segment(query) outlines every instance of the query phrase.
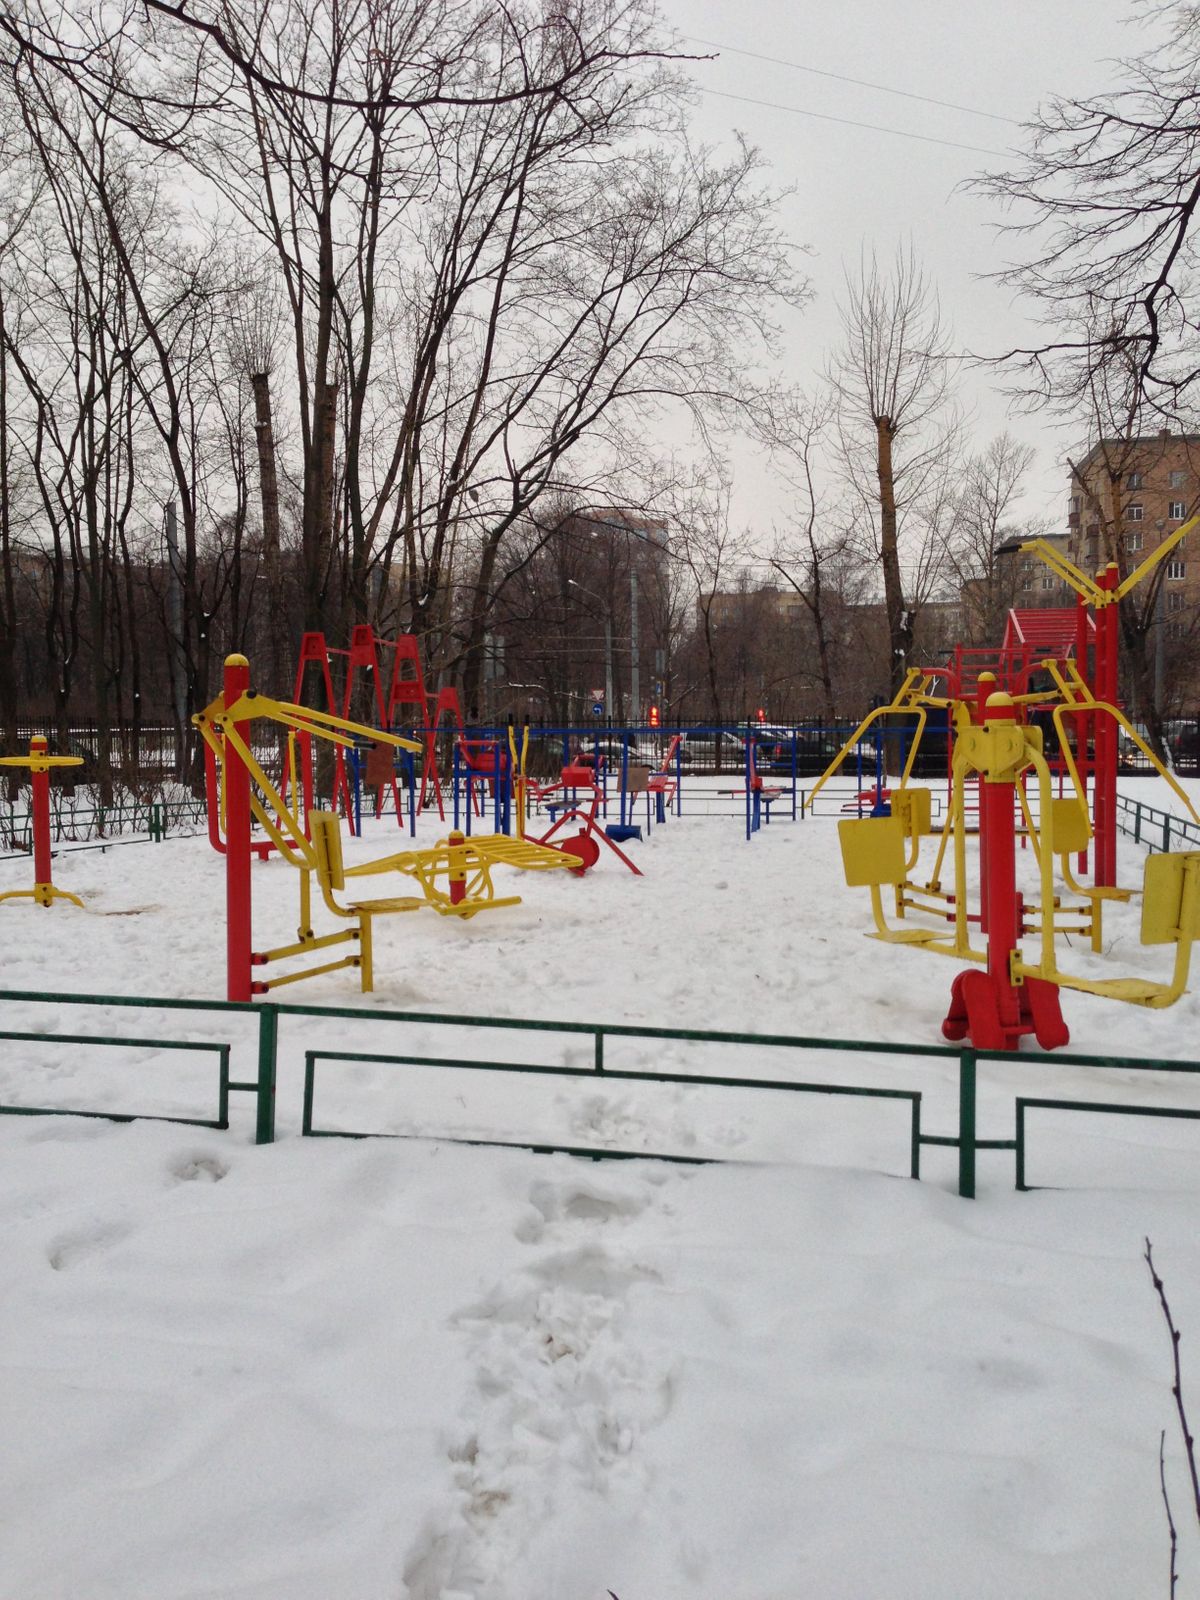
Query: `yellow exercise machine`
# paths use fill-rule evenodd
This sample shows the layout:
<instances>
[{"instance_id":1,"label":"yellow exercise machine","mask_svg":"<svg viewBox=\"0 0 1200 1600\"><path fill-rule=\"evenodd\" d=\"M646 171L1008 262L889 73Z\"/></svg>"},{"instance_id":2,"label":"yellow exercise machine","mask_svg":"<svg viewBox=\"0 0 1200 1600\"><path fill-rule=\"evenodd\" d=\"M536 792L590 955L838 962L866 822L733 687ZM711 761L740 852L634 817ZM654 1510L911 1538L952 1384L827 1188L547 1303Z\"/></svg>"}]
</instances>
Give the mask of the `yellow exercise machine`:
<instances>
[{"instance_id":1,"label":"yellow exercise machine","mask_svg":"<svg viewBox=\"0 0 1200 1600\"><path fill-rule=\"evenodd\" d=\"M1155 1009L1173 1004L1185 991L1193 942L1200 933L1200 851L1152 856L1146 860L1142 889L1142 943L1176 945L1173 973L1165 984L1135 977L1096 979L1065 973L1058 964L1055 940L1059 935L1087 935L1099 951L1102 903L1107 899L1128 899L1134 891L1078 884L1071 875L1070 860L1088 841L1090 819L1075 775L1075 794L1056 798L1039 727L1021 724L1019 701L1005 693L990 693L977 723L963 701L951 704L955 728L951 799L930 879L913 881L922 839L931 834L929 790L903 787L891 793L891 815L841 819L839 833L847 885L869 888L876 938L970 961L987 969L957 974L943 1031L950 1040L969 1036L979 1048L1013 1050L1022 1034L1032 1033L1047 1050L1069 1042L1058 996L1065 987ZM980 854L978 908L973 911L967 857L966 792L969 782L978 784ZM1017 816L1033 849L1039 880L1039 901L1029 902L1016 889ZM881 891L894 890L896 914L902 922L910 911L936 917L943 927L888 925ZM1038 937L1038 959L1026 960L1019 940L1027 934ZM1072 904L1056 891L1056 857L1066 886L1081 898ZM945 891L940 880L948 845L952 846L952 886ZM1035 819L1024 788L1027 774L1037 783L1038 813ZM973 930L984 936L982 949L973 940Z\"/></svg>"},{"instance_id":2,"label":"yellow exercise machine","mask_svg":"<svg viewBox=\"0 0 1200 1600\"><path fill-rule=\"evenodd\" d=\"M570 856L502 835L466 839L457 832L428 849L406 851L345 868L337 814L313 810L305 818L295 783L290 804L272 783L251 751L249 729L254 720L267 719L288 729L291 773L297 771L294 743L297 737L321 739L346 748L362 737L416 752L424 748L414 740L364 727L347 719L263 696L249 689L249 664L242 655L226 659L223 693L192 720L221 766L226 848L227 902L227 991L230 1000L249 1000L252 995L345 967L359 967L363 992L373 989L372 918L430 907L440 914L468 918L483 910L519 904L520 896L497 897L490 875L494 864L545 870L579 865ZM300 873L300 919L295 943L258 953L251 948L250 819L256 820L284 859ZM338 904L335 894L345 891L347 880L396 872L413 879L419 893ZM336 960L267 980L254 981L251 968L352 941L356 952ZM355 926L317 936L311 922L311 879L315 874L326 909Z\"/></svg>"},{"instance_id":3,"label":"yellow exercise machine","mask_svg":"<svg viewBox=\"0 0 1200 1600\"><path fill-rule=\"evenodd\" d=\"M33 736L27 756L0 758L0 767L25 767L30 773L35 885L33 889L8 891L0 895L0 901L27 898L48 909L56 899L64 899L82 908L84 902L73 894L57 888L52 881L51 823L50 819L49 774L52 769L82 766L82 757L49 755L47 739L40 736Z\"/></svg>"},{"instance_id":4,"label":"yellow exercise machine","mask_svg":"<svg viewBox=\"0 0 1200 1600\"><path fill-rule=\"evenodd\" d=\"M812 801L873 723L887 716L914 718L915 727L898 786L874 796L880 815L841 820L839 832L847 884L869 888L876 938L955 957L987 968L957 974L943 1031L950 1040L970 1037L979 1048L1011 1049L1029 1032L1047 1049L1068 1042L1058 996L1063 987L1157 1009L1172 1004L1186 991L1192 944L1200 933L1200 851L1148 857L1140 890L1116 886L1117 730L1121 728L1198 824L1195 806L1116 705L1117 665L1117 602L1162 561L1200 518L1185 524L1122 582L1111 563L1095 583L1040 540L1026 545L1078 591L1083 621L1087 606L1096 610L1094 682L1087 681L1085 651L1024 663L1022 671L1041 670L1054 687L1024 694L1001 693L993 673L980 672L976 696L934 694L938 674L911 670L895 698L866 717L813 788ZM1081 935L1100 953L1104 903L1127 900L1142 894L1141 943L1175 945L1173 972L1166 983L1135 977L1093 978L1061 971L1055 938ZM928 716L935 709L944 715L953 738L949 803L930 873L922 882L916 876L922 840L932 834L932 791L908 783ZM979 849L977 909L971 907L966 844L967 785L977 792ZM1050 720L1061 752L1068 792L1055 795L1041 727L1026 720L1031 712ZM1016 839L1032 846L1039 884L1038 901L1026 900L1016 887ZM1094 805L1089 808L1086 775L1070 735L1090 726L1095 731ZM912 912L942 925L889 926L882 901L885 886L893 891L896 918L903 924ZM1094 882L1085 885L1072 868L1094 840ZM1020 941L1025 935L1038 938L1038 960L1026 961ZM942 885L948 849L952 847L951 886ZM1032 778L1038 803L1035 817L1026 785Z\"/></svg>"}]
</instances>

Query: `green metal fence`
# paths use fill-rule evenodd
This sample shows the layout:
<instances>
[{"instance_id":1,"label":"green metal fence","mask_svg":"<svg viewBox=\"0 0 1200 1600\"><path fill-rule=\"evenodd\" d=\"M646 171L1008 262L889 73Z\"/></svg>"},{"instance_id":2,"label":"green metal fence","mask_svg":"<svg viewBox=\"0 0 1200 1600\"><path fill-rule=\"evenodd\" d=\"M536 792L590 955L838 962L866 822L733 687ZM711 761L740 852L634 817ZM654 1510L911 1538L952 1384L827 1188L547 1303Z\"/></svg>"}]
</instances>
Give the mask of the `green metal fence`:
<instances>
[{"instance_id":1,"label":"green metal fence","mask_svg":"<svg viewBox=\"0 0 1200 1600\"><path fill-rule=\"evenodd\" d=\"M1190 819L1180 817L1118 792L1117 799L1116 820L1119 830L1143 845L1151 852L1168 852L1173 848L1200 849L1200 828Z\"/></svg>"},{"instance_id":2,"label":"green metal fence","mask_svg":"<svg viewBox=\"0 0 1200 1600\"><path fill-rule=\"evenodd\" d=\"M482 1062L477 1059L335 1051L306 1051L302 1132L306 1136L343 1137L404 1137L404 1136L315 1128L313 1114L316 1068L319 1061L397 1066L420 1066L493 1073L628 1082L641 1082L893 1100L909 1103L910 1115L907 1152L911 1178L920 1177L921 1115L921 1092L891 1088L837 1085L827 1083L706 1074L606 1068L602 1060L605 1036L638 1036L637 1031L608 1028L595 1030L596 1063L590 1068L511 1062ZM713 1159L660 1152L618 1150L608 1147L523 1142L519 1147L596 1158L619 1159L651 1159L698 1165L711 1164ZM477 1145L512 1145L513 1141L455 1137L447 1141ZM755 1041L783 1045L786 1041Z\"/></svg>"},{"instance_id":3,"label":"green metal fence","mask_svg":"<svg viewBox=\"0 0 1200 1600\"><path fill-rule=\"evenodd\" d=\"M75 802L62 794L51 791L51 839L53 844L100 842L109 843L126 836L145 836L158 843L169 837L203 832L208 824L205 800L189 797L145 801L127 798L106 806ZM17 801L0 801L0 849L32 852L32 812L26 791Z\"/></svg>"},{"instance_id":4,"label":"green metal fence","mask_svg":"<svg viewBox=\"0 0 1200 1600\"><path fill-rule=\"evenodd\" d=\"M106 1112L73 1108L37 1107L0 1104L0 1115L54 1115L86 1117L123 1122L138 1120L149 1120L224 1130L229 1128L229 1095L231 1087L256 1089L256 1085L231 1085L229 1073L231 1045L227 1043L103 1035L44 1033L28 1031L0 1031L0 1040L12 1042L51 1043L58 1045L152 1049L176 1052L194 1052L214 1054L218 1061L218 1107L216 1118L169 1116L143 1112Z\"/></svg>"},{"instance_id":5,"label":"green metal fence","mask_svg":"<svg viewBox=\"0 0 1200 1600\"><path fill-rule=\"evenodd\" d=\"M1045 1061L1048 1066L1128 1073L1200 1074L1200 1061L1135 1058L1059 1052L1047 1057L980 1051L973 1048L693 1029L681 1029L263 1002L241 1003L161 997L136 997L0 990L0 1002L207 1013L254 1018L257 1068L253 1077L234 1081L228 1073L232 1044L32 1031L0 1033L0 1039L167 1049L212 1049L220 1062L218 1119L162 1118L201 1126L227 1127L230 1092L254 1096L256 1143L273 1142L281 1025L292 1019L327 1019L371 1026L382 1023L434 1029L507 1031L531 1038L549 1035L589 1038L592 1048L591 1066L569 1066L517 1060L495 1061L457 1054L431 1054L305 1049L301 1131L304 1136L395 1137L370 1130L347 1131L316 1127L313 1113L319 1064L352 1063L401 1068L406 1066L609 1082L646 1082L690 1087L697 1091L801 1094L907 1103L905 1154L911 1177L921 1177L921 1149L939 1146L957 1151L957 1193L975 1197L979 1152L1013 1151L1017 1188L1031 1187L1025 1182L1027 1114L1032 1109L1200 1120L1200 1109L1085 1100L1015 1096L1016 1127L1013 1139L980 1138L978 1131L977 1082L980 1063L1001 1067ZM807 1079L612 1067L607 1058L607 1042L621 1039L718 1046L737 1052L752 1049L833 1053L862 1059L908 1057L951 1064L957 1079L957 1129L952 1133L928 1133L923 1122L923 1091L889 1083L868 1085ZM597 1159L640 1159L703 1162L706 1157L520 1140L456 1138L443 1141L561 1152ZM78 1112L122 1121L139 1119L141 1112ZM0 1114L41 1114L41 1109L0 1105Z\"/></svg>"}]
</instances>

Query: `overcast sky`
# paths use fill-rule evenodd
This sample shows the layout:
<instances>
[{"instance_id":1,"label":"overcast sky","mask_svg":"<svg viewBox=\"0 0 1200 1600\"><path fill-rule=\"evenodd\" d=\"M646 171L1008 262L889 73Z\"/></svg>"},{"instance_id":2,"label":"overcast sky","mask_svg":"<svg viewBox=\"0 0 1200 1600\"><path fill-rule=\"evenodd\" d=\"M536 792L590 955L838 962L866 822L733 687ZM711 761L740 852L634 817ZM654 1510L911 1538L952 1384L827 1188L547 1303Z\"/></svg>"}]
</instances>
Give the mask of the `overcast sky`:
<instances>
[{"instance_id":1,"label":"overcast sky","mask_svg":"<svg viewBox=\"0 0 1200 1600\"><path fill-rule=\"evenodd\" d=\"M863 245L887 256L907 237L938 287L959 349L991 353L1027 341L1031 326L1006 290L979 280L1016 247L992 234L995 209L958 187L975 173L1008 165L1003 153L1021 147L1024 131L1013 123L833 80L775 62L795 63L1022 121L1051 93L1087 94L1115 82L1114 58L1142 49L1149 36L1141 24L1128 22L1133 0L1010 0L997 6L973 0L826 0L820 4L778 0L663 0L665 17L697 51L723 45L715 61L696 63L694 77L701 90L692 123L698 138L724 145L738 129L769 158L777 184L795 189L782 214L788 236L812 250L806 266L816 299L787 325L786 362L790 374L803 383L815 377L838 332L836 304L845 263L856 263ZM1012 416L998 386L976 368L963 376L963 397L974 418L971 437L981 446L1006 425L1038 450L1027 513L1064 518L1066 493L1061 456L1072 438L1039 419ZM737 452L735 518L766 536L783 503L748 449ZM984 154L748 104L727 94L1000 152Z\"/></svg>"}]
</instances>

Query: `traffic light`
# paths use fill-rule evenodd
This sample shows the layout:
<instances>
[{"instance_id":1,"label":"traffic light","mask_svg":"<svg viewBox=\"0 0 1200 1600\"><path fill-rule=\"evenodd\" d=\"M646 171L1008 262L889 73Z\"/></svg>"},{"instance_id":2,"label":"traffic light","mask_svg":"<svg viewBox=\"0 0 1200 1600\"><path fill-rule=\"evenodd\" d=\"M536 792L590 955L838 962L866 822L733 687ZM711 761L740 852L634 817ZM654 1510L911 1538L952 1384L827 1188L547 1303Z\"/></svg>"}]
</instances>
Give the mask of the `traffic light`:
<instances>
[{"instance_id":1,"label":"traffic light","mask_svg":"<svg viewBox=\"0 0 1200 1600\"><path fill-rule=\"evenodd\" d=\"M765 722L765 708L759 707L757 710L757 720L761 723Z\"/></svg>"},{"instance_id":2,"label":"traffic light","mask_svg":"<svg viewBox=\"0 0 1200 1600\"><path fill-rule=\"evenodd\" d=\"M649 727L656 728L660 726L660 717L658 705L651 705L649 709Z\"/></svg>"}]
</instances>

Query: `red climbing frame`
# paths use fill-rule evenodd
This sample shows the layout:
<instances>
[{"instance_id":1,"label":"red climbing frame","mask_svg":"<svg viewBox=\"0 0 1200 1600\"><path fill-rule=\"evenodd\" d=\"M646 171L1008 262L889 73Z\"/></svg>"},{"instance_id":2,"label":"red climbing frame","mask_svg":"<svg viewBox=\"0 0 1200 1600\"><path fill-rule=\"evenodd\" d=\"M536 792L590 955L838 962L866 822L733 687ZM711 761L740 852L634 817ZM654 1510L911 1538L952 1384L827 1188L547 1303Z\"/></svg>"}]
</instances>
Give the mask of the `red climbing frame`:
<instances>
[{"instance_id":1,"label":"red climbing frame","mask_svg":"<svg viewBox=\"0 0 1200 1600\"><path fill-rule=\"evenodd\" d=\"M304 705L306 681L310 667L319 667L326 711L346 718L351 712L358 671L371 672L376 716L380 729L406 728L426 742L418 809L424 809L432 791L441 820L445 820L443 786L437 762L437 737L445 729L464 729L458 691L453 687L443 687L431 695L426 689L417 635L403 633L392 640L380 638L369 624L354 625L348 650L329 646L322 632L303 633L292 700ZM335 748L334 805L345 813L350 831L355 832L354 809L343 746ZM330 655L346 658L340 707L336 702ZM392 650L392 663L385 692L380 650ZM402 821L402 808L394 775L391 784L397 820ZM377 817L382 811L383 784L376 788L375 810ZM306 812L311 802L311 775L307 773Z\"/></svg>"},{"instance_id":2,"label":"red climbing frame","mask_svg":"<svg viewBox=\"0 0 1200 1600\"><path fill-rule=\"evenodd\" d=\"M393 650L393 662L386 704L387 727L405 726L421 733L425 742L425 755L418 806L421 811L426 807L431 789L436 801L440 820L445 820L443 786L437 759L437 738L442 729L445 716L447 729L463 734L463 722L458 692L455 687L443 687L432 695L426 690L417 635L401 634L395 641L381 641ZM397 715L397 708L415 707L415 716Z\"/></svg>"}]
</instances>

